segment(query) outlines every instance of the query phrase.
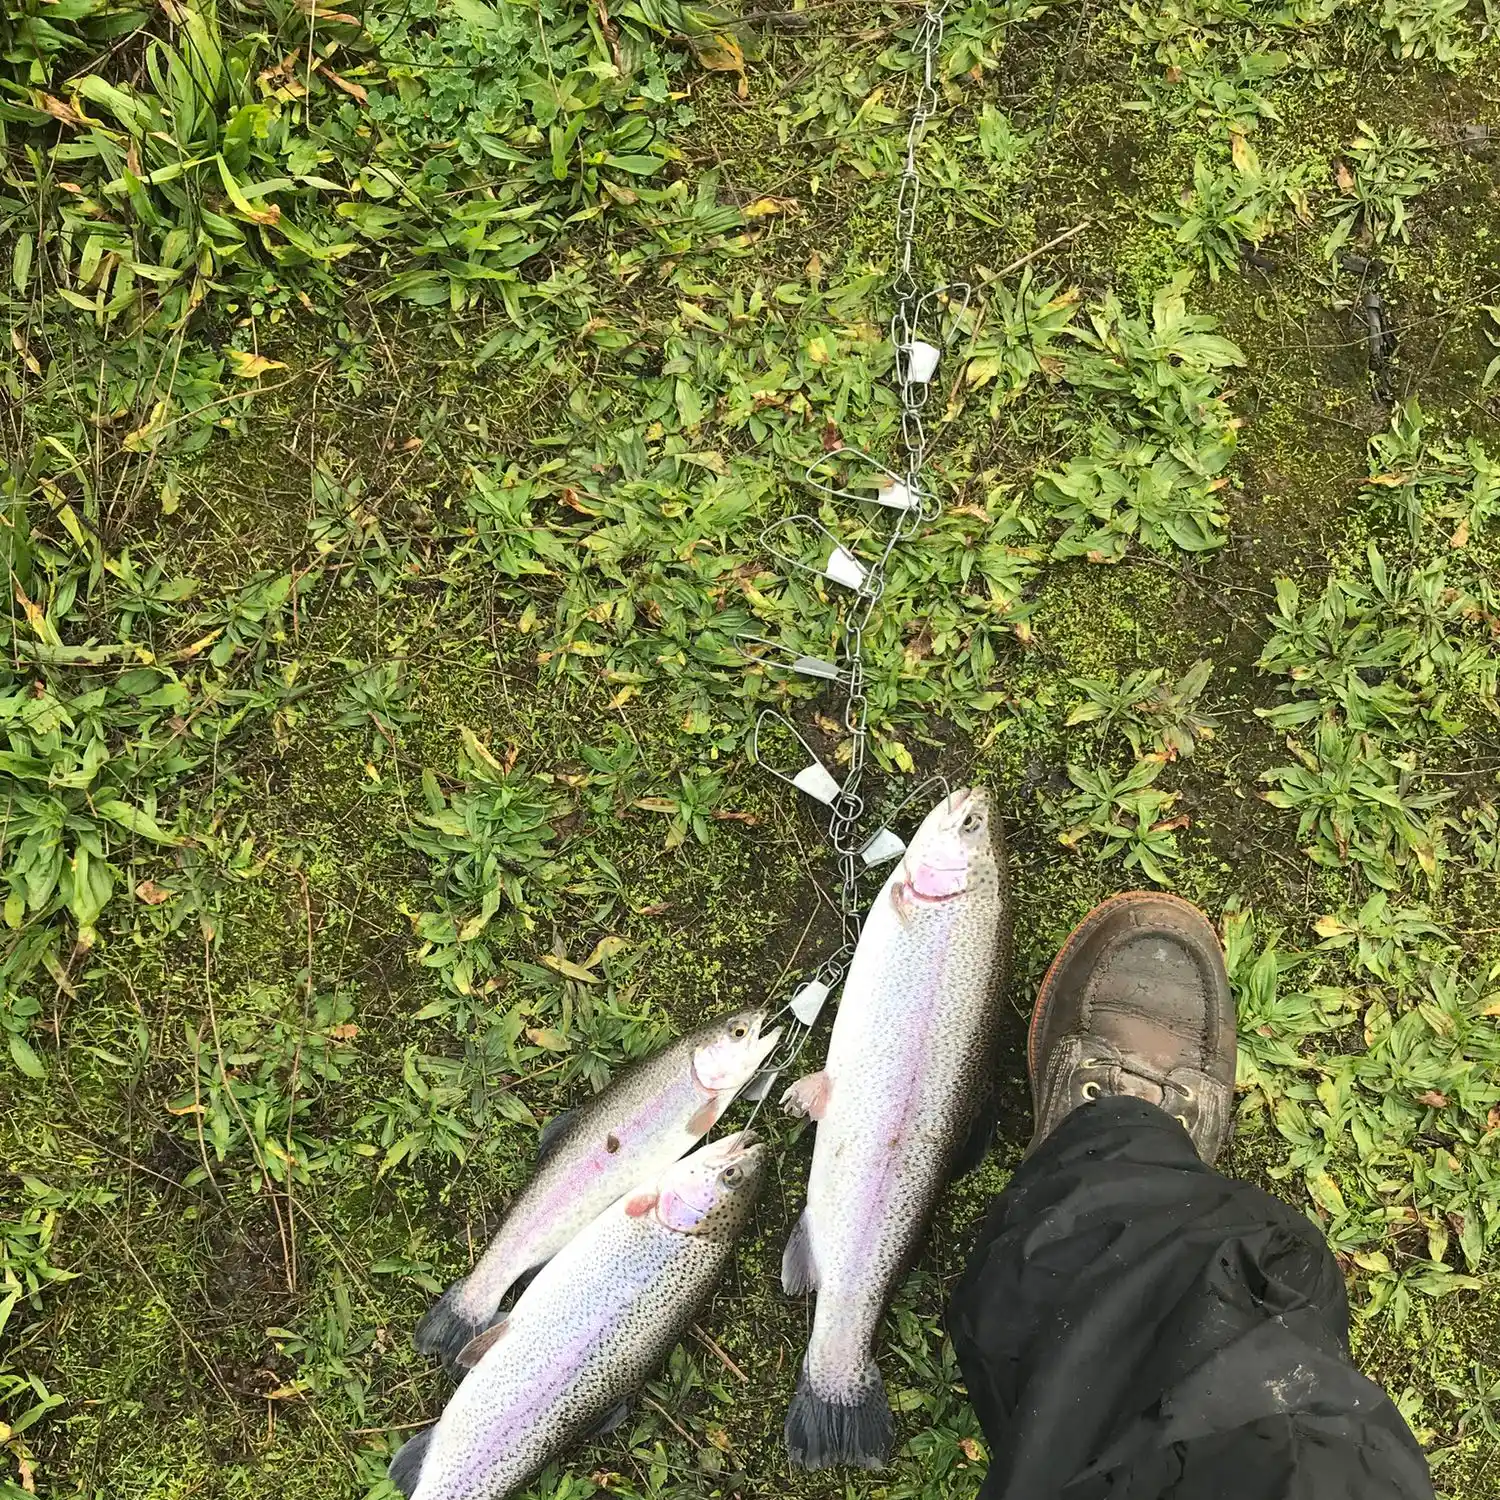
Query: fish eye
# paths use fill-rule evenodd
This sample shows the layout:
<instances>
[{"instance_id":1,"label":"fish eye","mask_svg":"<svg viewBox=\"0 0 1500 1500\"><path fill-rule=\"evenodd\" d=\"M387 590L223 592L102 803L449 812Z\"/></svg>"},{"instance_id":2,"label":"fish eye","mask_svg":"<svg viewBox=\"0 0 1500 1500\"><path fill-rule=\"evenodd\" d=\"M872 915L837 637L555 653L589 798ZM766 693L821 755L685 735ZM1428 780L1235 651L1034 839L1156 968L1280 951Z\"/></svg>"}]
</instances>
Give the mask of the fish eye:
<instances>
[{"instance_id":1,"label":"fish eye","mask_svg":"<svg viewBox=\"0 0 1500 1500\"><path fill-rule=\"evenodd\" d=\"M973 833L979 829L981 821L977 812L969 811L961 821L960 828L961 833Z\"/></svg>"},{"instance_id":2,"label":"fish eye","mask_svg":"<svg viewBox=\"0 0 1500 1500\"><path fill-rule=\"evenodd\" d=\"M720 1182L726 1186L733 1186L738 1183L743 1175L742 1169L736 1165L729 1165L721 1173Z\"/></svg>"},{"instance_id":3,"label":"fish eye","mask_svg":"<svg viewBox=\"0 0 1500 1500\"><path fill-rule=\"evenodd\" d=\"M749 1028L745 1022L735 1022L730 1029L730 1035L735 1040L740 1040L748 1036Z\"/></svg>"}]
</instances>

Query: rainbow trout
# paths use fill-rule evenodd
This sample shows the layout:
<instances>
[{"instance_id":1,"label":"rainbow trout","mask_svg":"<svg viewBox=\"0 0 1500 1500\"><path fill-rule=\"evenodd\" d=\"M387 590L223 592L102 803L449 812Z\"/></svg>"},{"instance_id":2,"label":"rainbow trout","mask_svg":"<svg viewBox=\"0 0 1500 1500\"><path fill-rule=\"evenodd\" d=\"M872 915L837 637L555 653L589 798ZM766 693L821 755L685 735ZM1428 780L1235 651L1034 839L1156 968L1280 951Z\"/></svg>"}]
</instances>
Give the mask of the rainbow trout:
<instances>
[{"instance_id":1,"label":"rainbow trout","mask_svg":"<svg viewBox=\"0 0 1500 1500\"><path fill-rule=\"evenodd\" d=\"M763 1031L767 1012L754 1010L709 1022L619 1074L605 1089L574 1110L552 1121L542 1133L534 1176L514 1200L490 1246L470 1273L449 1287L417 1325L416 1347L451 1362L476 1335L493 1323L503 1298L520 1278L545 1263L606 1208L643 1181L651 1181L708 1133L776 1046L780 1030Z\"/></svg>"},{"instance_id":2,"label":"rainbow trout","mask_svg":"<svg viewBox=\"0 0 1500 1500\"><path fill-rule=\"evenodd\" d=\"M786 1293L818 1292L813 1329L784 1429L793 1463L812 1469L840 1463L875 1468L889 1459L894 1424L874 1355L877 1333L894 1291L911 1264L934 1207L991 1088L1001 995L1009 964L1010 920L1004 841L987 791L957 790L928 815L867 916L844 984L824 1070L795 1082L783 1097L787 1110L818 1121L805 1209L784 1250L782 1277Z\"/></svg>"},{"instance_id":3,"label":"rainbow trout","mask_svg":"<svg viewBox=\"0 0 1500 1500\"><path fill-rule=\"evenodd\" d=\"M503 1321L479 1336L460 1359L473 1366L435 1425L408 1441L391 1460L390 1478L410 1500L502 1500L570 1445L613 1426L628 1411L628 1402L681 1338L700 1307L722 1280L757 1195L764 1169L764 1149L748 1131L707 1144L605 1210L542 1269Z\"/></svg>"}]
</instances>

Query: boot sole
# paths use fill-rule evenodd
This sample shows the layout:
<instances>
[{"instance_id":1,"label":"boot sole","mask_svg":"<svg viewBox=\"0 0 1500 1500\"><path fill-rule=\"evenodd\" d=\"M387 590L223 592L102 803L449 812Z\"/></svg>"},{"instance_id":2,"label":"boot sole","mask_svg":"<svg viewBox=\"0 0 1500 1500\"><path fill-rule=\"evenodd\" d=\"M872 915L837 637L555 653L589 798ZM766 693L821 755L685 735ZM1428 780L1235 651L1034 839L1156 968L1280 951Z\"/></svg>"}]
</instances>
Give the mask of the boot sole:
<instances>
[{"instance_id":1,"label":"boot sole","mask_svg":"<svg viewBox=\"0 0 1500 1500\"><path fill-rule=\"evenodd\" d=\"M1166 892L1131 891L1115 895L1094 907L1069 934L1046 973L1039 987L1028 1032L1027 1049L1028 1073L1033 1099L1034 1110L1038 1107L1036 1078L1037 1074L1036 1039L1051 1000L1053 983L1064 962L1076 948L1100 923L1123 907L1148 903L1165 902L1199 918L1213 931L1213 925L1206 912L1192 902Z\"/></svg>"}]
</instances>

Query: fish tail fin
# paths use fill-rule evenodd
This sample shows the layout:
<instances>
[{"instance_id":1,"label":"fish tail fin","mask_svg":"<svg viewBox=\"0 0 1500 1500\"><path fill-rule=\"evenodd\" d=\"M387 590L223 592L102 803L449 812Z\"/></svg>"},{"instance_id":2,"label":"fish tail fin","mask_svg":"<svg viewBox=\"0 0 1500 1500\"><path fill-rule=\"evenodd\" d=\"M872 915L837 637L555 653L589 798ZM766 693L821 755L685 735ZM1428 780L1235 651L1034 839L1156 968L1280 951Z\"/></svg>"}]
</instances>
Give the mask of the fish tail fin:
<instances>
[{"instance_id":1,"label":"fish tail fin","mask_svg":"<svg viewBox=\"0 0 1500 1500\"><path fill-rule=\"evenodd\" d=\"M805 1469L818 1469L840 1464L870 1469L881 1468L889 1459L894 1443L893 1418L879 1371L872 1360L862 1372L856 1393L844 1399L822 1395L815 1391L804 1364L785 1422L785 1442L792 1463Z\"/></svg>"},{"instance_id":2,"label":"fish tail fin","mask_svg":"<svg viewBox=\"0 0 1500 1500\"><path fill-rule=\"evenodd\" d=\"M463 1349L496 1320L494 1310L476 1317L467 1305L468 1278L461 1278L450 1286L422 1317L417 1326L414 1338L417 1349L422 1353L439 1356L446 1363L453 1364Z\"/></svg>"},{"instance_id":3,"label":"fish tail fin","mask_svg":"<svg viewBox=\"0 0 1500 1500\"><path fill-rule=\"evenodd\" d=\"M416 1490L435 1429L431 1426L417 1433L402 1444L390 1461L388 1471L389 1480L410 1500Z\"/></svg>"}]
</instances>

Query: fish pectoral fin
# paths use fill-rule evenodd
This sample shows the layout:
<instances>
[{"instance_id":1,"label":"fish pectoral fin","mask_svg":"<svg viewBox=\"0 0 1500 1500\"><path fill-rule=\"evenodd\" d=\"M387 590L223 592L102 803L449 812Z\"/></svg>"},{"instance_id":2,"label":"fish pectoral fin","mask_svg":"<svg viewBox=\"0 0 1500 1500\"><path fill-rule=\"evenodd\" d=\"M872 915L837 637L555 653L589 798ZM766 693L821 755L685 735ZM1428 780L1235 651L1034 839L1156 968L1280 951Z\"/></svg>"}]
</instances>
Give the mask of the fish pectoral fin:
<instances>
[{"instance_id":1,"label":"fish pectoral fin","mask_svg":"<svg viewBox=\"0 0 1500 1500\"><path fill-rule=\"evenodd\" d=\"M967 1134L953 1160L950 1180L956 1181L976 1169L983 1161L989 1150L997 1123L999 1101L995 1089L991 1088L985 1095L977 1108Z\"/></svg>"},{"instance_id":2,"label":"fish pectoral fin","mask_svg":"<svg viewBox=\"0 0 1500 1500\"><path fill-rule=\"evenodd\" d=\"M473 1369L504 1334L508 1327L508 1319L499 1322L475 1336L460 1350L454 1361L456 1366L465 1370Z\"/></svg>"},{"instance_id":3,"label":"fish pectoral fin","mask_svg":"<svg viewBox=\"0 0 1500 1500\"><path fill-rule=\"evenodd\" d=\"M688 1120L686 1129L694 1136L702 1136L712 1129L719 1117L720 1107L718 1098L711 1098L701 1105Z\"/></svg>"},{"instance_id":4,"label":"fish pectoral fin","mask_svg":"<svg viewBox=\"0 0 1500 1500\"><path fill-rule=\"evenodd\" d=\"M831 1079L827 1071L820 1071L805 1076L789 1086L782 1096L782 1106L787 1115L804 1116L815 1121L821 1120L826 1113L831 1091Z\"/></svg>"},{"instance_id":5,"label":"fish pectoral fin","mask_svg":"<svg viewBox=\"0 0 1500 1500\"><path fill-rule=\"evenodd\" d=\"M639 1218L650 1212L657 1204L659 1195L653 1190L643 1190L632 1193L624 1200L624 1211L627 1216Z\"/></svg>"},{"instance_id":6,"label":"fish pectoral fin","mask_svg":"<svg viewBox=\"0 0 1500 1500\"><path fill-rule=\"evenodd\" d=\"M784 1292L790 1296L802 1295L817 1289L819 1279L812 1248L808 1213L804 1210L790 1233L783 1255L781 1275Z\"/></svg>"},{"instance_id":7,"label":"fish pectoral fin","mask_svg":"<svg viewBox=\"0 0 1500 1500\"><path fill-rule=\"evenodd\" d=\"M588 1432L582 1435L580 1441L589 1441L606 1435L612 1432L630 1418L635 1406L634 1397L628 1397L606 1412Z\"/></svg>"},{"instance_id":8,"label":"fish pectoral fin","mask_svg":"<svg viewBox=\"0 0 1500 1500\"><path fill-rule=\"evenodd\" d=\"M427 1453L436 1429L435 1424L415 1434L404 1442L392 1458L388 1470L389 1480L409 1499L416 1490Z\"/></svg>"},{"instance_id":9,"label":"fish pectoral fin","mask_svg":"<svg viewBox=\"0 0 1500 1500\"><path fill-rule=\"evenodd\" d=\"M540 1165L574 1120L574 1112L570 1110L561 1113L548 1120L539 1133L536 1154L536 1164Z\"/></svg>"}]
</instances>

